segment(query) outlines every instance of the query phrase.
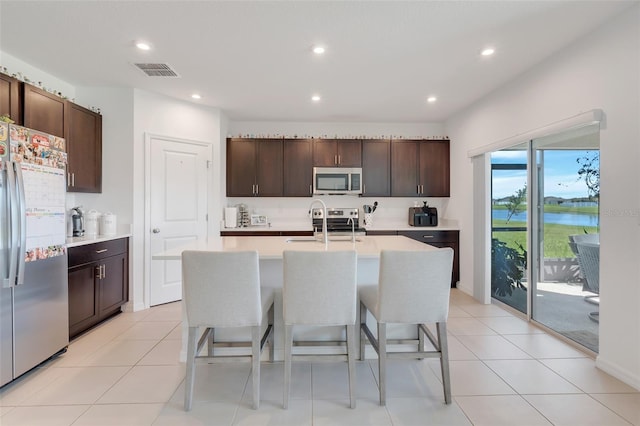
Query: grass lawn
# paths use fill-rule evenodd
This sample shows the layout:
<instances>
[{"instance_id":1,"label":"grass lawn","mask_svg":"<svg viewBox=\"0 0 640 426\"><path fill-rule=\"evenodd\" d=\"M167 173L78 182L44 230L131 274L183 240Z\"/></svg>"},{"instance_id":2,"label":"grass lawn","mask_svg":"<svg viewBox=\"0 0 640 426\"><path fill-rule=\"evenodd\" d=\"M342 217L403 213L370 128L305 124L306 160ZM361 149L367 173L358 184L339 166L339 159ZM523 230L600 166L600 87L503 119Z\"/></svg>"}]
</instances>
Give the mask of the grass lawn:
<instances>
[{"instance_id":1,"label":"grass lawn","mask_svg":"<svg viewBox=\"0 0 640 426\"><path fill-rule=\"evenodd\" d=\"M586 231L588 233L594 233L598 232L598 227L590 227L570 225L552 224L545 224L544 229L544 258L570 258L575 257L572 252L568 244L568 236L575 234L582 234ZM493 233L493 237L505 242L508 246L519 250L519 243L526 249L526 231L502 231ZM493 227L526 227L526 222L517 222L511 221L507 225L505 220L493 220Z\"/></svg>"}]
</instances>

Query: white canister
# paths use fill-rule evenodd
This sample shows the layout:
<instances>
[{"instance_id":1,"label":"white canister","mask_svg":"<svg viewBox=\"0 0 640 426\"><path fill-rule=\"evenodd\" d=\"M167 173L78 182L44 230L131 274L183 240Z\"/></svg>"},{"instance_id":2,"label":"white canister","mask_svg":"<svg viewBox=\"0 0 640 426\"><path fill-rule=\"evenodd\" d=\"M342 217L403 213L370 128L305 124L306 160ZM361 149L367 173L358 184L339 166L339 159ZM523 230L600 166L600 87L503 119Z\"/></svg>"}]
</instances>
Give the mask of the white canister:
<instances>
[{"instance_id":1,"label":"white canister","mask_svg":"<svg viewBox=\"0 0 640 426\"><path fill-rule=\"evenodd\" d=\"M98 211L90 210L85 214L85 218L84 225L85 235L89 237L94 237L98 235L99 231L99 222L101 215Z\"/></svg>"},{"instance_id":2,"label":"white canister","mask_svg":"<svg viewBox=\"0 0 640 426\"><path fill-rule=\"evenodd\" d=\"M116 215L110 212L107 212L102 215L101 226L100 230L102 235L106 235L107 236L116 234Z\"/></svg>"}]
</instances>

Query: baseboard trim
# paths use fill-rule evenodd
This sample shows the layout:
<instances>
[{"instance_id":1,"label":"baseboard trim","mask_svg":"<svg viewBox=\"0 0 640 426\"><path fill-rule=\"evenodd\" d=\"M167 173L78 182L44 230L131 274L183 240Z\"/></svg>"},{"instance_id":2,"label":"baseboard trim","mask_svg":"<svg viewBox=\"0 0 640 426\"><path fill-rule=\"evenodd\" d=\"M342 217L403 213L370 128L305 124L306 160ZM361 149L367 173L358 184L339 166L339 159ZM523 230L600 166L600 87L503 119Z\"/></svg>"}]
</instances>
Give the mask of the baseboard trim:
<instances>
[{"instance_id":1,"label":"baseboard trim","mask_svg":"<svg viewBox=\"0 0 640 426\"><path fill-rule=\"evenodd\" d=\"M596 366L603 371L627 384L635 389L640 391L640 378L639 376L628 371L620 368L616 365L609 362L605 360L599 355L596 359Z\"/></svg>"}]
</instances>

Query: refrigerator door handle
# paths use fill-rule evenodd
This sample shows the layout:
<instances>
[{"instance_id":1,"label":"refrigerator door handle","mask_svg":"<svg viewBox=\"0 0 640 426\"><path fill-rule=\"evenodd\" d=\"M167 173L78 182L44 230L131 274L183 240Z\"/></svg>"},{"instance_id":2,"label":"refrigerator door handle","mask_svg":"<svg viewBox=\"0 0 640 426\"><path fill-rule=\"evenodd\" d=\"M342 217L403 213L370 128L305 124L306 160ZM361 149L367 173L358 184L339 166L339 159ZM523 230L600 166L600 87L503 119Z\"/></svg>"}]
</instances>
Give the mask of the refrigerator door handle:
<instances>
[{"instance_id":1,"label":"refrigerator door handle","mask_svg":"<svg viewBox=\"0 0 640 426\"><path fill-rule=\"evenodd\" d=\"M26 253L26 203L24 182L21 164L14 162L13 164L15 168L17 192L19 212L19 227L20 231L19 236L19 250L17 260L17 270L16 285L20 285L24 284L25 257Z\"/></svg>"},{"instance_id":2,"label":"refrigerator door handle","mask_svg":"<svg viewBox=\"0 0 640 426\"><path fill-rule=\"evenodd\" d=\"M2 281L2 288L9 288L15 286L16 282L16 278L19 248L18 245L18 234L16 231L16 221L19 215L18 202L17 198L15 174L12 162L7 162L3 169L6 173L6 186L8 206L8 233L9 255L6 275L3 274Z\"/></svg>"}]
</instances>

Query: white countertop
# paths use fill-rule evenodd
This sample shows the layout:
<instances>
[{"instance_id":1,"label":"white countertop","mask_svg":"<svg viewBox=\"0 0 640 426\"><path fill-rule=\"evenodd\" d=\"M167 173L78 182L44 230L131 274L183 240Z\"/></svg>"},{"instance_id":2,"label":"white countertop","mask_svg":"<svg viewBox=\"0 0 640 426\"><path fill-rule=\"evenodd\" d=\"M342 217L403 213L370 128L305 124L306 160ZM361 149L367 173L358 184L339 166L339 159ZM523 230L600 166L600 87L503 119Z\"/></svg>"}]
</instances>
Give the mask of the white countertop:
<instances>
[{"instance_id":1,"label":"white countertop","mask_svg":"<svg viewBox=\"0 0 640 426\"><path fill-rule=\"evenodd\" d=\"M264 237L212 237L208 240L192 243L152 255L153 260L180 260L182 252L186 250L229 251L247 251L254 250L258 251L260 259L281 259L284 250L310 251L325 251L325 245L318 241L304 241L304 237L262 236ZM381 250L398 250L425 251L437 249L435 247L401 236L363 236L357 238L357 242L353 243L350 239L338 241L330 241L327 249L331 251L350 250L356 249L359 258L376 258L380 256Z\"/></svg>"},{"instance_id":2,"label":"white countertop","mask_svg":"<svg viewBox=\"0 0 640 426\"><path fill-rule=\"evenodd\" d=\"M407 221L391 220L387 220L381 219L378 221L374 219L373 226L365 227L369 231L400 231L423 230L442 231L459 230L459 226L457 220L443 219L439 220L438 226L434 227L416 227L408 225ZM299 221L284 222L272 223L271 226L253 226L238 228L221 228L221 232L261 232L259 231L276 232L313 231L310 221L299 222Z\"/></svg>"},{"instance_id":3,"label":"white countertop","mask_svg":"<svg viewBox=\"0 0 640 426\"><path fill-rule=\"evenodd\" d=\"M120 232L113 235L81 236L83 237L67 237L66 242L67 248L79 246L101 242L118 239L120 238L131 237L131 233L125 232Z\"/></svg>"}]
</instances>

